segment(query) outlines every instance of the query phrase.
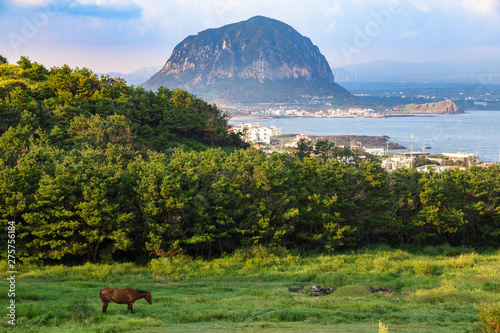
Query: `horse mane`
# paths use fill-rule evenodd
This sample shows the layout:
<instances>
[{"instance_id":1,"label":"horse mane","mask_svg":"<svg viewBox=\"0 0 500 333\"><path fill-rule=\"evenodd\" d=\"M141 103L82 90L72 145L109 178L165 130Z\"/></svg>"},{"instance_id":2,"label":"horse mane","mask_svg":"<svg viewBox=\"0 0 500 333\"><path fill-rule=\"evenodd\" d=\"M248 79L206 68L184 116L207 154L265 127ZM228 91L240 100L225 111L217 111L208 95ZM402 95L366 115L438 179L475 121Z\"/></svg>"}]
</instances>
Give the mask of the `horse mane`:
<instances>
[{"instance_id":1,"label":"horse mane","mask_svg":"<svg viewBox=\"0 0 500 333\"><path fill-rule=\"evenodd\" d=\"M148 291L141 290L137 290L137 292L142 293L148 293Z\"/></svg>"}]
</instances>

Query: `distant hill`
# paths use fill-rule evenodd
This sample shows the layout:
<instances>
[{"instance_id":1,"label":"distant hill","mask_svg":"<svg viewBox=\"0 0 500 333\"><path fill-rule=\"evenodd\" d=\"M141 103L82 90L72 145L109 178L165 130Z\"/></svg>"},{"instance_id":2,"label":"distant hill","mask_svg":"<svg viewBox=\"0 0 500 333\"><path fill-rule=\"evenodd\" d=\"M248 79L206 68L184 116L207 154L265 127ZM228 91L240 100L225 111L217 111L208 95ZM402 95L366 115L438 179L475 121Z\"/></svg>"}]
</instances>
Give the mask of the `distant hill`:
<instances>
[{"instance_id":1,"label":"distant hill","mask_svg":"<svg viewBox=\"0 0 500 333\"><path fill-rule=\"evenodd\" d=\"M480 76L493 76L497 82L500 75L500 65L496 63L491 64L487 63L473 65L469 64L428 62L426 63L413 63L401 61L385 60L381 60L364 63L344 66L339 68L334 68L333 72L336 77L338 82L432 82L477 83Z\"/></svg>"},{"instance_id":2,"label":"distant hill","mask_svg":"<svg viewBox=\"0 0 500 333\"><path fill-rule=\"evenodd\" d=\"M148 80L151 76L160 70L163 66L155 66L153 67L144 67L129 73L108 72L106 73L96 73L100 75L103 74L105 75L108 74L112 77L120 77L124 79L127 83L131 85L138 86L142 84Z\"/></svg>"},{"instance_id":3,"label":"distant hill","mask_svg":"<svg viewBox=\"0 0 500 333\"><path fill-rule=\"evenodd\" d=\"M189 36L175 47L172 54L162 69L148 80L143 86L150 89L156 89L163 85L169 88L181 87L208 100L224 100L240 102L264 102L293 100L302 95L331 95L339 99L345 99L351 96L349 92L334 82L334 77L327 61L310 39L303 36L290 26L277 20L257 15L249 20L224 26L220 28L204 30L195 36Z\"/></svg>"}]
</instances>

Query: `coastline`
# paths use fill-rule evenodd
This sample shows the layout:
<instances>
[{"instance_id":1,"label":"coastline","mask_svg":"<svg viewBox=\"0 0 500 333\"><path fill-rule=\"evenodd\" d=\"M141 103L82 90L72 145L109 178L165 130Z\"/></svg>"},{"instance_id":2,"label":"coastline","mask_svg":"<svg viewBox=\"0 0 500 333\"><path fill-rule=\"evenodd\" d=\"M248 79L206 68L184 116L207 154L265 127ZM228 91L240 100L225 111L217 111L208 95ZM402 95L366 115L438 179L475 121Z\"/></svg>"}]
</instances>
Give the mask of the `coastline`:
<instances>
[{"instance_id":1,"label":"coastline","mask_svg":"<svg viewBox=\"0 0 500 333\"><path fill-rule=\"evenodd\" d=\"M297 133L314 136L329 135L359 135L376 136L387 135L395 142L406 147L412 147L411 133L414 136L413 144L414 150L421 150L424 145L432 149L425 149L435 155L444 152L469 152L478 154L480 161L499 161L499 149L498 132L500 117L500 110L496 111L479 110L475 111L468 110L462 114L428 114L411 117L390 117L378 120L367 118L294 118L266 118L256 117L248 118L244 116L232 118L228 124L235 125L243 122L254 123L259 123L263 126L275 126L283 130L283 134ZM478 137L476 133L482 133Z\"/></svg>"},{"instance_id":2,"label":"coastline","mask_svg":"<svg viewBox=\"0 0 500 333\"><path fill-rule=\"evenodd\" d=\"M267 119L272 117L253 116L230 116L229 120L237 120L254 119Z\"/></svg>"},{"instance_id":3,"label":"coastline","mask_svg":"<svg viewBox=\"0 0 500 333\"><path fill-rule=\"evenodd\" d=\"M261 119L300 119L305 118L312 119L317 119L340 118L381 118L400 117L404 117L427 116L431 116L434 114L389 114L385 115L348 115L326 116L230 116L230 120L238 120Z\"/></svg>"}]
</instances>

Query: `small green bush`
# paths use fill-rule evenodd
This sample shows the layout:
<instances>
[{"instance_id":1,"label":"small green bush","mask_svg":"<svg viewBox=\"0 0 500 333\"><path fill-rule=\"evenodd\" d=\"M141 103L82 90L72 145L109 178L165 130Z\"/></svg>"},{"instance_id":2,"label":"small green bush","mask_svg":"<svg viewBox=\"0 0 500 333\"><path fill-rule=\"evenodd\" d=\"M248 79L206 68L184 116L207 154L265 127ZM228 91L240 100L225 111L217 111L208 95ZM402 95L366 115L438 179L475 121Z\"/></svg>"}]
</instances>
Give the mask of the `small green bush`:
<instances>
[{"instance_id":1,"label":"small green bush","mask_svg":"<svg viewBox=\"0 0 500 333\"><path fill-rule=\"evenodd\" d=\"M436 263L432 263L428 261L422 260L418 260L413 263L413 268L415 273L418 274L427 275L425 276L434 275L441 275L443 271L443 270L442 266Z\"/></svg>"},{"instance_id":2,"label":"small green bush","mask_svg":"<svg viewBox=\"0 0 500 333\"><path fill-rule=\"evenodd\" d=\"M379 321L379 333L388 333L389 331L387 327L388 326L383 325L381 321Z\"/></svg>"},{"instance_id":3,"label":"small green bush","mask_svg":"<svg viewBox=\"0 0 500 333\"><path fill-rule=\"evenodd\" d=\"M396 261L401 261L410 259L411 257L410 253L407 252L400 249L399 249L388 252L383 252L382 255L389 260Z\"/></svg>"},{"instance_id":4,"label":"small green bush","mask_svg":"<svg viewBox=\"0 0 500 333\"><path fill-rule=\"evenodd\" d=\"M459 289L450 281L441 281L441 285L439 288L431 289L420 289L411 295L410 294L410 299L412 302L419 303L435 304L442 303L465 304L472 304L483 299L484 295L481 293L470 290Z\"/></svg>"},{"instance_id":5,"label":"small green bush","mask_svg":"<svg viewBox=\"0 0 500 333\"><path fill-rule=\"evenodd\" d=\"M386 273L397 274L401 272L402 271L402 267L400 267L395 264L389 259L385 257L378 257L373 260L374 270L378 271L382 273Z\"/></svg>"},{"instance_id":6,"label":"small green bush","mask_svg":"<svg viewBox=\"0 0 500 333\"><path fill-rule=\"evenodd\" d=\"M479 315L479 319L480 323L479 325L481 332L490 333L500 333L500 303L483 303L478 307Z\"/></svg>"},{"instance_id":7,"label":"small green bush","mask_svg":"<svg viewBox=\"0 0 500 333\"><path fill-rule=\"evenodd\" d=\"M332 286L339 287L347 285L351 283L349 277L346 273L342 272L333 272L335 273L328 274L324 279L324 280L323 284L327 286Z\"/></svg>"},{"instance_id":8,"label":"small green bush","mask_svg":"<svg viewBox=\"0 0 500 333\"><path fill-rule=\"evenodd\" d=\"M468 254L462 254L458 257L452 258L447 261L447 266L451 268L461 269L465 268L474 267L474 266L479 260L479 255L475 253L472 253Z\"/></svg>"},{"instance_id":9,"label":"small green bush","mask_svg":"<svg viewBox=\"0 0 500 333\"><path fill-rule=\"evenodd\" d=\"M363 257L355 260L355 265L358 270L365 271L369 271L373 270L374 266L374 264L373 259L369 258L365 258Z\"/></svg>"},{"instance_id":10,"label":"small green bush","mask_svg":"<svg viewBox=\"0 0 500 333\"><path fill-rule=\"evenodd\" d=\"M487 280L482 283L482 290L492 292L500 292L500 281L495 281Z\"/></svg>"}]
</instances>

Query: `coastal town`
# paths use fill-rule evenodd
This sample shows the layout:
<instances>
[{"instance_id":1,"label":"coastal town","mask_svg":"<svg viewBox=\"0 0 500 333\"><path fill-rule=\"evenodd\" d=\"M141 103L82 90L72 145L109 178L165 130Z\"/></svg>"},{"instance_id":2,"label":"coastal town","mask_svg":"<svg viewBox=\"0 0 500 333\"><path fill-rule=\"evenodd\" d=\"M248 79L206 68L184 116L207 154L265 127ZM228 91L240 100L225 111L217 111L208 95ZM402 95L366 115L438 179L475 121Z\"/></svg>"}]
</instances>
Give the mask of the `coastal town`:
<instances>
[{"instance_id":1,"label":"coastal town","mask_svg":"<svg viewBox=\"0 0 500 333\"><path fill-rule=\"evenodd\" d=\"M295 108L290 108L283 106L278 107L270 107L266 109L256 110L249 110L248 117L267 117L271 118L280 117L314 117L318 118L333 117L385 117L389 115L385 114L370 108L351 108L339 109L341 108L329 109L311 110Z\"/></svg>"},{"instance_id":2,"label":"coastal town","mask_svg":"<svg viewBox=\"0 0 500 333\"><path fill-rule=\"evenodd\" d=\"M227 107L222 109L234 116L252 118L266 118L299 117L331 118L336 117L344 118L361 117L380 118L402 116L413 116L419 114L452 114L463 113L463 109L458 106L451 100L444 100L444 101L421 104L415 104L397 105L390 107L373 107L373 108L357 106L337 107L332 106L331 103L325 103L313 106L301 107L290 105L265 105L267 104L259 105L233 107L231 108Z\"/></svg>"},{"instance_id":3,"label":"coastal town","mask_svg":"<svg viewBox=\"0 0 500 333\"><path fill-rule=\"evenodd\" d=\"M315 156L315 146L318 141L323 140L331 143L331 150L339 160L346 164L354 164L371 156L377 156L381 163L382 168L388 171L393 171L403 168L417 169L418 171L427 172L431 170L438 172L453 169L464 169L473 165L487 167L495 164L490 162L480 163L477 154L466 152L442 152L438 154L432 154L425 151L425 147L420 151L409 150L392 142L390 149L388 137L376 138L384 140L386 145L365 145L364 140L360 141L351 138L348 143L341 143L333 142L327 138L301 134L291 135L284 135L282 130L274 126L269 127L261 126L257 123L242 123L229 128L229 132L241 133L244 140L256 149L262 150L269 154L274 152L283 153L297 152L298 149L308 149L308 155ZM403 149L394 150L393 145Z\"/></svg>"}]
</instances>

